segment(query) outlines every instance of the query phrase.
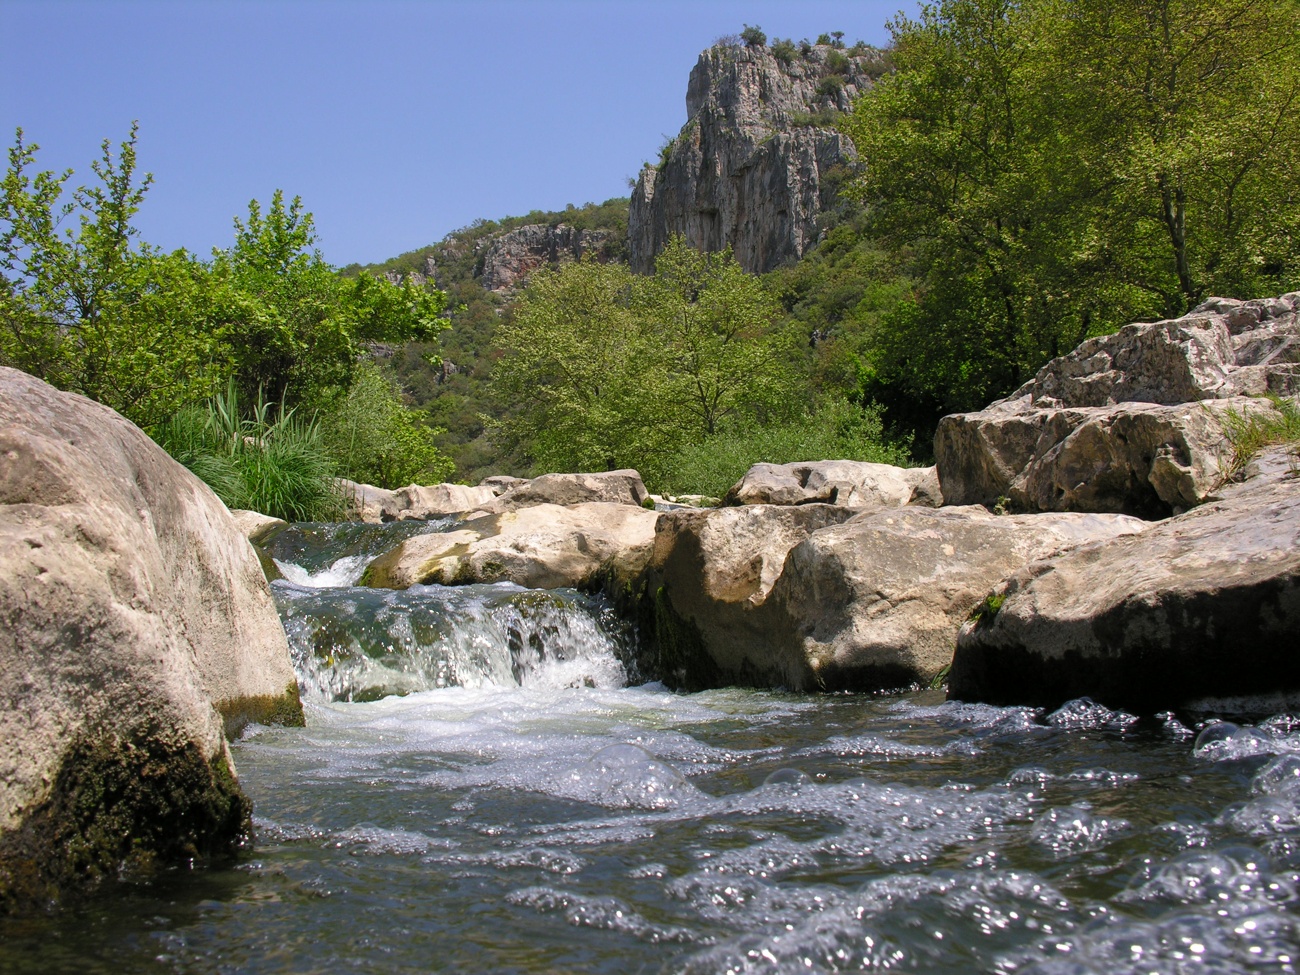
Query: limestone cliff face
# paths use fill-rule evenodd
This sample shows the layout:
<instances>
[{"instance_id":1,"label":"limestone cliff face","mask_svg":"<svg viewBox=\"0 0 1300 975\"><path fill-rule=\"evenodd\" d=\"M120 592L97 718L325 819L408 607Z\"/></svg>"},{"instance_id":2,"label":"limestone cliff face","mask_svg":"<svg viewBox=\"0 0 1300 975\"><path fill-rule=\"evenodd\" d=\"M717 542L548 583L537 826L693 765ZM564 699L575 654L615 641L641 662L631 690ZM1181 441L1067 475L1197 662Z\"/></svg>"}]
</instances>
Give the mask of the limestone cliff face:
<instances>
[{"instance_id":1,"label":"limestone cliff face","mask_svg":"<svg viewBox=\"0 0 1300 975\"><path fill-rule=\"evenodd\" d=\"M480 281L484 288L499 293L513 290L524 283L529 273L541 266L552 266L568 261L577 260L588 254L594 254L597 260L607 260L614 235L606 230L580 230L566 224L554 226L536 224L525 226L491 239L483 251Z\"/></svg>"},{"instance_id":2,"label":"limestone cliff face","mask_svg":"<svg viewBox=\"0 0 1300 975\"><path fill-rule=\"evenodd\" d=\"M853 97L871 84L871 70L878 62L872 56L854 56L822 44L784 64L769 49L718 45L702 53L690 76L687 94L688 120L658 166L648 165L641 172L631 200L628 247L632 267L642 273L652 271L654 259L671 235L682 234L692 246L712 252L731 245L740 264L750 272L762 272L799 257L819 239L817 218L830 202L826 171L855 158L852 142L829 125L835 111L847 111Z\"/></svg>"}]
</instances>

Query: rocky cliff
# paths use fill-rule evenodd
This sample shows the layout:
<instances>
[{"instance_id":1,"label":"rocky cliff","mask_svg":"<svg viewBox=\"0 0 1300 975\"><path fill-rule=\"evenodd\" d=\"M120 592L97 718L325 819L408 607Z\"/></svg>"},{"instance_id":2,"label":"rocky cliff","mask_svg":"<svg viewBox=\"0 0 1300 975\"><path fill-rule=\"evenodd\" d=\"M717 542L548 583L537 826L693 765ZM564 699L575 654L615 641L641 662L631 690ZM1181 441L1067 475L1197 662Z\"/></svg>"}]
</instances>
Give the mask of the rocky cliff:
<instances>
[{"instance_id":1,"label":"rocky cliff","mask_svg":"<svg viewBox=\"0 0 1300 975\"><path fill-rule=\"evenodd\" d=\"M540 225L527 225L491 239L483 252L480 282L484 288L499 293L510 291L522 285L532 271L541 266L553 266L592 254L598 260L609 260L614 236L610 231L577 229L566 224L556 226Z\"/></svg>"},{"instance_id":2,"label":"rocky cliff","mask_svg":"<svg viewBox=\"0 0 1300 975\"><path fill-rule=\"evenodd\" d=\"M662 155L659 166L647 165L641 172L631 200L628 243L631 265L641 273L653 270L653 260L671 235L682 234L692 246L713 252L731 245L740 264L748 271L761 273L800 256L819 239L818 217L831 201L827 172L855 158L852 143L832 127L835 115L849 108L852 98L871 83L872 73L879 70L878 52L851 53L826 45L811 46L801 53L779 59L770 48L721 44L704 51L690 75L686 100L688 121Z\"/></svg>"}]
</instances>

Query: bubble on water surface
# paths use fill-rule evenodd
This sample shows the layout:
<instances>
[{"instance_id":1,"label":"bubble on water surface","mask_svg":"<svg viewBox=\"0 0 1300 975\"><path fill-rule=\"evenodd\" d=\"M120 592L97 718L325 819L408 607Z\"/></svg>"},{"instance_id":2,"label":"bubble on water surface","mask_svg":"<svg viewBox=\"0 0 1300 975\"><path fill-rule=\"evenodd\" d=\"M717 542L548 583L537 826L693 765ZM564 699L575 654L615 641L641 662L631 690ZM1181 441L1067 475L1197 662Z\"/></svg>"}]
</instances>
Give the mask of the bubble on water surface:
<instances>
[{"instance_id":1,"label":"bubble on water surface","mask_svg":"<svg viewBox=\"0 0 1300 975\"><path fill-rule=\"evenodd\" d=\"M1104 846L1119 834L1127 830L1130 824L1122 819L1094 815L1089 808L1078 804L1050 809L1035 821L1030 832L1031 841L1057 858L1061 858L1098 849Z\"/></svg>"},{"instance_id":2,"label":"bubble on water surface","mask_svg":"<svg viewBox=\"0 0 1300 975\"><path fill-rule=\"evenodd\" d=\"M1295 796L1300 794L1300 755L1293 753L1285 753L1272 759L1256 773L1252 781L1252 791L1257 794Z\"/></svg>"},{"instance_id":3,"label":"bubble on water surface","mask_svg":"<svg viewBox=\"0 0 1300 975\"><path fill-rule=\"evenodd\" d=\"M763 788L777 788L791 790L798 790L813 784L812 778L801 770L794 768L781 768L770 773L763 782Z\"/></svg>"},{"instance_id":4,"label":"bubble on water surface","mask_svg":"<svg viewBox=\"0 0 1300 975\"><path fill-rule=\"evenodd\" d=\"M513 891L506 896L507 902L514 905L531 908L541 913L561 913L571 925L613 931L630 935L651 943L666 942L688 942L698 940L691 932L682 928L654 924L623 902L614 897L593 897L542 886Z\"/></svg>"},{"instance_id":5,"label":"bubble on water surface","mask_svg":"<svg viewBox=\"0 0 1300 975\"><path fill-rule=\"evenodd\" d=\"M1242 727L1228 721L1217 721L1208 725L1198 734L1193 749L1194 756L1200 759L1212 761L1231 761L1272 753L1277 750L1274 739L1251 727Z\"/></svg>"},{"instance_id":6,"label":"bubble on water surface","mask_svg":"<svg viewBox=\"0 0 1300 975\"><path fill-rule=\"evenodd\" d=\"M1046 723L1052 727L1070 730L1112 730L1127 731L1139 722L1139 717L1123 711L1112 710L1085 697L1068 702L1046 717Z\"/></svg>"}]
</instances>

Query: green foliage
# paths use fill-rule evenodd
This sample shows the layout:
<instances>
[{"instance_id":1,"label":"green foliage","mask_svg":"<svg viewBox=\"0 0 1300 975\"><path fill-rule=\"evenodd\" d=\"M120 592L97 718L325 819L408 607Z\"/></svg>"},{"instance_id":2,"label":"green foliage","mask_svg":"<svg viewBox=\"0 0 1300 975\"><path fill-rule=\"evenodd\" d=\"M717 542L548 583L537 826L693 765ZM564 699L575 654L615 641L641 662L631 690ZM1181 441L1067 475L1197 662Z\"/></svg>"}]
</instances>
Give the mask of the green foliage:
<instances>
[{"instance_id":1,"label":"green foliage","mask_svg":"<svg viewBox=\"0 0 1300 975\"><path fill-rule=\"evenodd\" d=\"M864 231L885 251L902 256L912 292L887 313L867 341L874 391L888 404L919 403L938 413L978 407L1024 382L1045 360L1128 321L1182 314L1210 293L1246 296L1282 293L1300 285L1300 132L1282 123L1300 98L1300 7L1287 0L1136 0L943 0L892 22L894 71L868 90L842 125L866 163L853 188L868 217Z\"/></svg>"},{"instance_id":2,"label":"green foliage","mask_svg":"<svg viewBox=\"0 0 1300 975\"><path fill-rule=\"evenodd\" d=\"M834 74L843 75L848 73L850 66L850 61L848 56L840 50L833 50L828 53L825 63L827 70Z\"/></svg>"},{"instance_id":3,"label":"green foliage","mask_svg":"<svg viewBox=\"0 0 1300 975\"><path fill-rule=\"evenodd\" d=\"M1227 436L1233 452L1225 471L1230 478L1238 476L1258 453L1267 446L1283 444L1293 453L1300 454L1300 402L1293 398L1269 396L1275 412L1268 414L1255 414L1245 415L1234 409L1227 410L1224 417Z\"/></svg>"},{"instance_id":4,"label":"green foliage","mask_svg":"<svg viewBox=\"0 0 1300 975\"><path fill-rule=\"evenodd\" d=\"M820 99L836 100L844 87L844 81L842 76L838 74L831 74L821 78L816 87L816 93Z\"/></svg>"},{"instance_id":5,"label":"green foliage","mask_svg":"<svg viewBox=\"0 0 1300 975\"><path fill-rule=\"evenodd\" d=\"M832 401L818 411L770 425L739 426L678 448L668 461L660 478L652 486L661 493L684 494L693 492L721 498L755 463L784 463L828 459L846 459L905 466L909 462L905 451L885 441L878 408L863 409L841 399Z\"/></svg>"},{"instance_id":6,"label":"green foliage","mask_svg":"<svg viewBox=\"0 0 1300 975\"><path fill-rule=\"evenodd\" d=\"M793 64L796 59L798 51L793 41L789 39L781 39L777 38L772 44L770 48L771 52L778 62L787 65Z\"/></svg>"},{"instance_id":7,"label":"green foliage","mask_svg":"<svg viewBox=\"0 0 1300 975\"><path fill-rule=\"evenodd\" d=\"M207 483L230 509L249 509L289 521L316 521L340 519L346 510L346 503L335 482L335 468L317 424L300 419L291 408L273 405L259 398L249 411L242 411L237 390L232 382L224 395L215 397L202 406L188 406L152 429L151 435L173 457Z\"/></svg>"},{"instance_id":8,"label":"green foliage","mask_svg":"<svg viewBox=\"0 0 1300 975\"><path fill-rule=\"evenodd\" d=\"M774 422L798 407L798 384L791 370L791 339L777 325L779 309L757 279L743 273L730 254L699 254L676 238L659 257L654 277L636 277L624 266L584 262L535 273L497 337L503 352L491 380L497 400L515 409L496 423L498 442L546 470L569 471L634 467L652 479L682 438L710 436L731 424Z\"/></svg>"},{"instance_id":9,"label":"green foliage","mask_svg":"<svg viewBox=\"0 0 1300 975\"><path fill-rule=\"evenodd\" d=\"M739 36L747 48L761 48L765 46L767 41L767 35L757 26L751 26L746 24Z\"/></svg>"},{"instance_id":10,"label":"green foliage","mask_svg":"<svg viewBox=\"0 0 1300 975\"><path fill-rule=\"evenodd\" d=\"M440 431L427 425L418 412L404 405L400 389L374 362L361 362L357 366L353 384L341 401L323 413L320 423L322 440L342 475L352 480L391 489L413 483L441 483L453 475L456 466L436 447L436 438Z\"/></svg>"}]
</instances>

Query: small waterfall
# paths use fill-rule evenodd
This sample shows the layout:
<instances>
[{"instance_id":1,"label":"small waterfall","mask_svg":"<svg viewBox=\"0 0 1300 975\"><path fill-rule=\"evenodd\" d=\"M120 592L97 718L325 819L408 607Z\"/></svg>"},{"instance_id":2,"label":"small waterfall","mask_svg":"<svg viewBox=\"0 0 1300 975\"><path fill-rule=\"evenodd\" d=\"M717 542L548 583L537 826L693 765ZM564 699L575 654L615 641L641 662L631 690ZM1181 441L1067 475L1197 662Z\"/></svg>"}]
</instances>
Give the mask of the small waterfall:
<instances>
[{"instance_id":1,"label":"small waterfall","mask_svg":"<svg viewBox=\"0 0 1300 975\"><path fill-rule=\"evenodd\" d=\"M508 583L459 587L415 586L401 592L357 587L315 588L280 579L271 586L283 620L301 686L306 696L338 701L359 701L444 687L523 686L617 688L628 683L628 634L604 602L570 590L528 590Z\"/></svg>"}]
</instances>

